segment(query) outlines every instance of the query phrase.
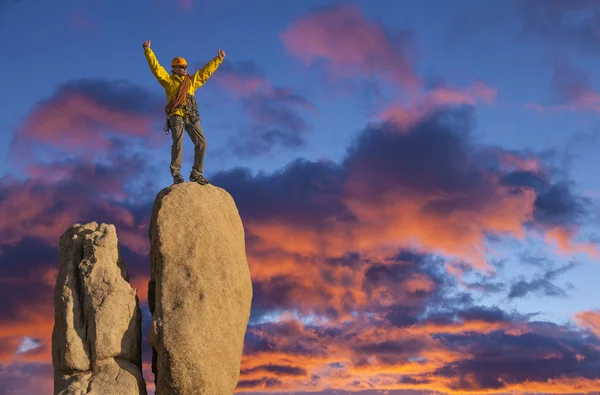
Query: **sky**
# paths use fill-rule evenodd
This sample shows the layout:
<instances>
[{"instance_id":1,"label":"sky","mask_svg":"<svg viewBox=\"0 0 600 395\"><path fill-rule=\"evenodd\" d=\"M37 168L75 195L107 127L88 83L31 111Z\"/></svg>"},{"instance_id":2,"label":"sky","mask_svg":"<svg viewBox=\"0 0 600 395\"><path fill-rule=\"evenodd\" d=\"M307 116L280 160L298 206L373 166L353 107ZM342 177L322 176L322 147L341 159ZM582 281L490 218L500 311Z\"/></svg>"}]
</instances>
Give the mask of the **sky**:
<instances>
[{"instance_id":1,"label":"sky","mask_svg":"<svg viewBox=\"0 0 600 395\"><path fill-rule=\"evenodd\" d=\"M369 0L335 1L219 0L81 1L0 0L0 33L2 95L0 149L0 394L51 394L53 379L52 361L53 293L59 263L58 240L70 225L94 221L115 224L132 285L137 288L143 315L143 368L150 395L154 393L148 332L149 220L155 195L173 182L169 170L171 136L163 133L165 94L148 67L141 44L146 40L167 70L172 57L183 56L194 73L223 50L227 53L222 65L196 93L207 146L203 172L210 182L232 194L243 222L254 294L236 394L271 394L575 394L600 393L600 216L599 142L600 86L600 2L591 0ZM193 144L185 135L182 174L187 179L192 164Z\"/></svg>"}]
</instances>

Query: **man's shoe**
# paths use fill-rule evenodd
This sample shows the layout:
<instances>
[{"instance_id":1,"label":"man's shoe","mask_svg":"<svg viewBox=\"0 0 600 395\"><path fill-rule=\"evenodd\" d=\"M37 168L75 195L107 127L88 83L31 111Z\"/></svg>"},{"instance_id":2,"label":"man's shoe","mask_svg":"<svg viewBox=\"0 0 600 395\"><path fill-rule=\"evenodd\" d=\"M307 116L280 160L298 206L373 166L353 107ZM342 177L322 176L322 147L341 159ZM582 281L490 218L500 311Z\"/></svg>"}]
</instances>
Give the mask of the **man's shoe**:
<instances>
[{"instance_id":1,"label":"man's shoe","mask_svg":"<svg viewBox=\"0 0 600 395\"><path fill-rule=\"evenodd\" d=\"M184 178L180 175L178 175L173 177L174 183L175 184L183 183L184 182Z\"/></svg>"},{"instance_id":2,"label":"man's shoe","mask_svg":"<svg viewBox=\"0 0 600 395\"><path fill-rule=\"evenodd\" d=\"M209 184L209 182L202 174L196 175L191 174L190 177L190 181L200 183L198 184L204 185Z\"/></svg>"}]
</instances>

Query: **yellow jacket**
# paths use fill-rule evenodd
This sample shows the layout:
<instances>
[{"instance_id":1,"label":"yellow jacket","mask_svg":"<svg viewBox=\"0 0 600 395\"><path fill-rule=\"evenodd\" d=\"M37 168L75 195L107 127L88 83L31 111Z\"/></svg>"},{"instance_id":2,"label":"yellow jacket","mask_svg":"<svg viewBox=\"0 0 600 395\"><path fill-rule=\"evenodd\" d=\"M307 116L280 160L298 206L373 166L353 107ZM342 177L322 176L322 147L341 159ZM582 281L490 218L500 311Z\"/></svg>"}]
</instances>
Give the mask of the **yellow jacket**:
<instances>
[{"instance_id":1,"label":"yellow jacket","mask_svg":"<svg viewBox=\"0 0 600 395\"><path fill-rule=\"evenodd\" d=\"M168 73L163 66L161 66L151 48L145 48L144 50L145 56L152 72L165 91L167 103L169 103L172 97L178 92L180 84L183 82L184 77L174 73ZM222 59L218 56L216 56L201 69L192 75L192 79L188 93L194 96L194 92L208 80L210 76L214 73L222 62ZM176 115L185 116L185 108L177 108L173 112L167 116Z\"/></svg>"}]
</instances>

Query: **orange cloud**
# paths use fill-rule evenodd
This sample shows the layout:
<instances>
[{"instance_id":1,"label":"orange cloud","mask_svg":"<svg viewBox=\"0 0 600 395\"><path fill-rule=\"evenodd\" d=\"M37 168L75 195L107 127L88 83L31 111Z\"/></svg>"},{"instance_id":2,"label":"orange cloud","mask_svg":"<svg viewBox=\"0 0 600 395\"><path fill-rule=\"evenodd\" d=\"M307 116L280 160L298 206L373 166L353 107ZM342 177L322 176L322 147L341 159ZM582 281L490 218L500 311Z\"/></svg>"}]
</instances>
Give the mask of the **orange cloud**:
<instances>
[{"instance_id":1,"label":"orange cloud","mask_svg":"<svg viewBox=\"0 0 600 395\"><path fill-rule=\"evenodd\" d=\"M597 259L600 258L600 252L597 245L591 242L579 242L575 240L576 233L573 229L569 229L562 227L553 227L545 232L545 241L548 243L555 243L558 248L558 252L567 255L582 253L588 254L590 256Z\"/></svg>"},{"instance_id":2,"label":"orange cloud","mask_svg":"<svg viewBox=\"0 0 600 395\"><path fill-rule=\"evenodd\" d=\"M2 348L2 357L0 363L9 364L20 362L51 362L51 337L54 324L53 315L53 305L48 305L49 311L22 311L19 316L9 322L0 322L0 343L6 343L6 347ZM17 349L26 337L38 340L42 345L26 353L16 354Z\"/></svg>"},{"instance_id":3,"label":"orange cloud","mask_svg":"<svg viewBox=\"0 0 600 395\"><path fill-rule=\"evenodd\" d=\"M45 153L68 152L71 157L75 155L89 159L106 154L107 149L115 150L113 137L144 138L143 142L149 146L154 146L162 143L162 139L153 131L153 118L160 110L159 99L140 87L121 81L108 81L101 79L84 79L64 83L48 98L38 101L27 117L15 131L9 154L13 163L28 164L35 161L32 156L36 149L43 147Z\"/></svg>"},{"instance_id":4,"label":"orange cloud","mask_svg":"<svg viewBox=\"0 0 600 395\"><path fill-rule=\"evenodd\" d=\"M406 189L388 192L385 196L370 200L369 194L361 195L368 190L369 178L356 173L348 181L343 201L358 220L351 228L344 222L331 221L329 232L319 234L311 227L289 226L285 223L247 222L248 226L254 234L258 235L263 249L281 249L292 254L313 255L328 257L342 256L351 246L354 251L375 250L387 244L402 248L414 248L425 253L433 253L463 259L482 269L488 267L486 255L490 253L485 241L485 235L489 232L510 235L520 239L524 238L523 224L531 220L536 196L533 191L525 190L520 194L514 194L507 188L496 186L489 192L490 200L478 207L466 206L442 216L429 208L435 202L462 196L431 196ZM264 269L289 274L294 262L287 265Z\"/></svg>"},{"instance_id":5,"label":"orange cloud","mask_svg":"<svg viewBox=\"0 0 600 395\"><path fill-rule=\"evenodd\" d=\"M428 196L417 194L412 196L408 193L391 193L382 200L372 202L349 195L345 200L352 211L360 220L360 225L353 230L354 244L360 248L371 248L383 243L393 243L400 247L414 248L425 253L434 253L466 260L480 269L488 268L487 255L491 251L486 247L485 234L489 232L510 235L520 239L524 238L523 224L532 218L535 195L533 191L525 190L520 195L513 195L499 186L495 192L497 197L475 210L471 208L458 209L444 217L428 210L428 206L438 200L443 200L445 196ZM366 187L363 181L357 177L350 188L358 190Z\"/></svg>"},{"instance_id":6,"label":"orange cloud","mask_svg":"<svg viewBox=\"0 0 600 395\"><path fill-rule=\"evenodd\" d=\"M137 289L137 294L139 301L139 303L143 303L147 302L148 298L148 282L151 276L147 275L138 275L134 276L130 276L130 281L131 287ZM127 262L124 263L127 265Z\"/></svg>"},{"instance_id":7,"label":"orange cloud","mask_svg":"<svg viewBox=\"0 0 600 395\"><path fill-rule=\"evenodd\" d=\"M576 314L575 319L579 326L589 329L593 333L600 338L600 310L590 310L588 311L584 311Z\"/></svg>"}]
</instances>

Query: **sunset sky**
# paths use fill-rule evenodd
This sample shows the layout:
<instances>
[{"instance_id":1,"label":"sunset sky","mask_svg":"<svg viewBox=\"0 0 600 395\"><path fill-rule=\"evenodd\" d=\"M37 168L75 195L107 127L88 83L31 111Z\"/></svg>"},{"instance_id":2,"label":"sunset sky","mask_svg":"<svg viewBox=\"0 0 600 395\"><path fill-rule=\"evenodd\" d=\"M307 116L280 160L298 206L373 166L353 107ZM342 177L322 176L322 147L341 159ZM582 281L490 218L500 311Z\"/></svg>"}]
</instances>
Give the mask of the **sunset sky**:
<instances>
[{"instance_id":1,"label":"sunset sky","mask_svg":"<svg viewBox=\"0 0 600 395\"><path fill-rule=\"evenodd\" d=\"M165 68L176 55L187 58L192 73L216 56L219 47L227 52L222 65L196 94L208 144L204 176L233 195L244 224L254 295L237 393L254 394L506 394L600 394L600 140L600 0L365 0L347 1L217 0L82 1L0 0L0 37L2 87L0 164L0 394L52 394L51 336L54 316L53 293L59 261L58 238L71 224L95 221L115 224L125 260L142 306L144 372L150 394L154 394L148 333L149 220L155 195L173 182L169 170L171 136L163 133L165 93L150 71L141 45L146 39ZM187 179L192 163L193 145L184 135L182 175Z\"/></svg>"}]
</instances>

